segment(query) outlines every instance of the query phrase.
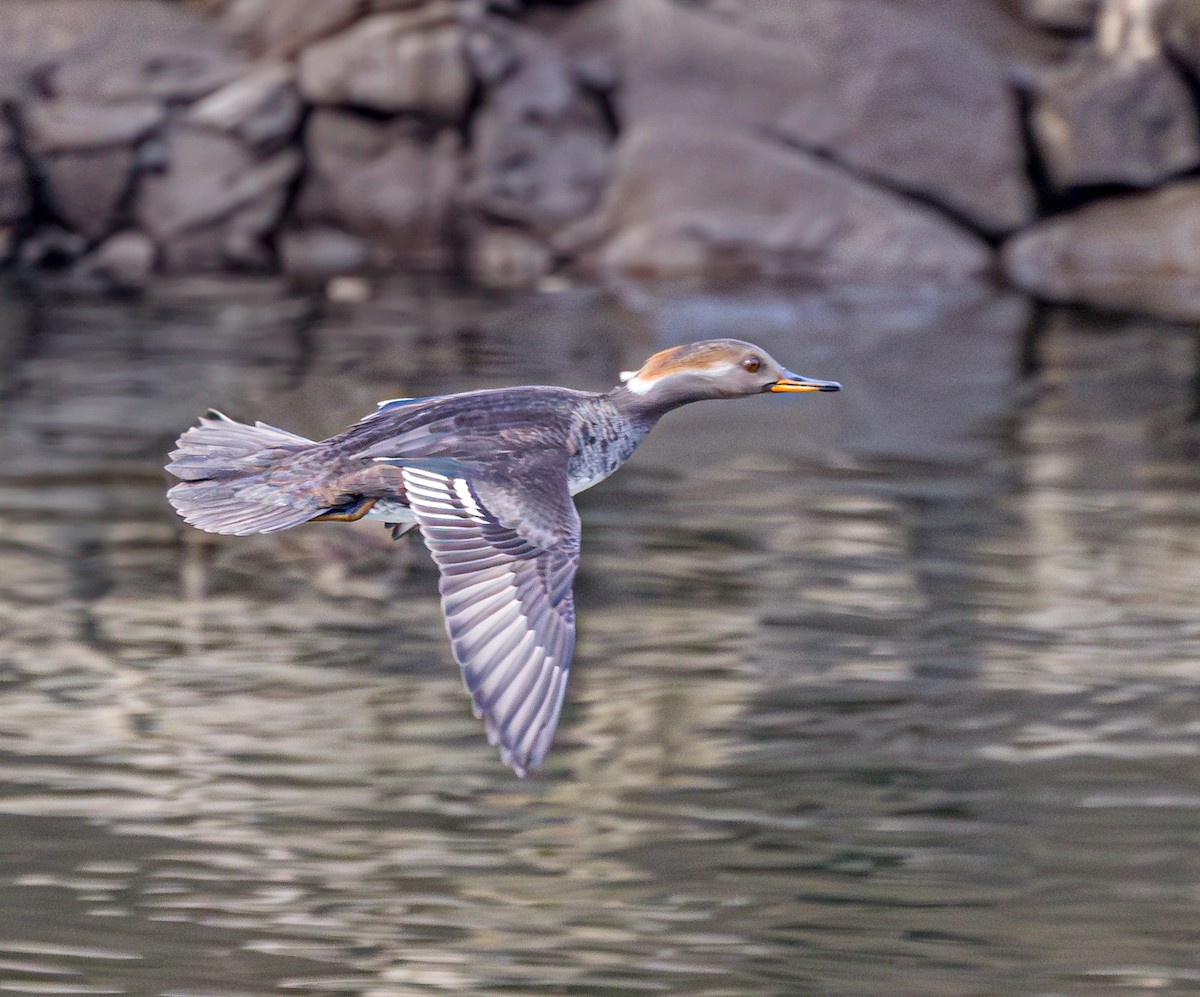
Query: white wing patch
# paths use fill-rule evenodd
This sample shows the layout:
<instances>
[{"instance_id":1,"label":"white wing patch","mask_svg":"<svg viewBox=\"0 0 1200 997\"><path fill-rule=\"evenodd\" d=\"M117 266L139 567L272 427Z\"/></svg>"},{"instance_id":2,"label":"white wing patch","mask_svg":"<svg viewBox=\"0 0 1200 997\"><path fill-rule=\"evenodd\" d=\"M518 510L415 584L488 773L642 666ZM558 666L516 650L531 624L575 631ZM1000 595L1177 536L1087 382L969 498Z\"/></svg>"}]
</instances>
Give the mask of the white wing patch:
<instances>
[{"instance_id":1,"label":"white wing patch","mask_svg":"<svg viewBox=\"0 0 1200 997\"><path fill-rule=\"evenodd\" d=\"M462 503L463 507L472 518L481 523L486 522L482 509L476 501L466 480L462 478L455 478L453 482L454 491Z\"/></svg>"}]
</instances>

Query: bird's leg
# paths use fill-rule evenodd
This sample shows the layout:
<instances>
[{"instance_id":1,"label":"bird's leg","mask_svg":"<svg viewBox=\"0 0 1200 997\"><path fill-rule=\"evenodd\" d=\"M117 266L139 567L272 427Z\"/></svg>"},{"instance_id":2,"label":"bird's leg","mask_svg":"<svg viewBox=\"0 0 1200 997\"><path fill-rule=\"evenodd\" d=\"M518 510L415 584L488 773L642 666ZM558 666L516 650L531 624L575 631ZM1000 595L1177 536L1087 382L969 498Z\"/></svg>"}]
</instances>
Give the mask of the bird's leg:
<instances>
[{"instance_id":1,"label":"bird's leg","mask_svg":"<svg viewBox=\"0 0 1200 997\"><path fill-rule=\"evenodd\" d=\"M336 511L331 511L315 517L309 522L352 522L360 520L372 509L376 502L377 498L360 497L352 504L339 507Z\"/></svg>"}]
</instances>

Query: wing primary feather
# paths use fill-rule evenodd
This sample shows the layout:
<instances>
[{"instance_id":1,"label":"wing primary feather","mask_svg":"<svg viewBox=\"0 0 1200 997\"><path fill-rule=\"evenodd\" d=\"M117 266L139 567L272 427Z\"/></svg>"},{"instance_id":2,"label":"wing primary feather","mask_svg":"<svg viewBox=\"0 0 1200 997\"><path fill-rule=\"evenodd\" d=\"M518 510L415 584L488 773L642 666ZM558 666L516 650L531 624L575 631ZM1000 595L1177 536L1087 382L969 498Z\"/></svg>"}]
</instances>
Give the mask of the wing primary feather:
<instances>
[{"instance_id":1,"label":"wing primary feather","mask_svg":"<svg viewBox=\"0 0 1200 997\"><path fill-rule=\"evenodd\" d=\"M543 673L552 669L548 668L549 656L545 649L538 647L538 652L526 664L522 673L497 700L494 710L503 731L511 743L518 743L521 739L518 734L514 721L523 711L531 694L536 687Z\"/></svg>"},{"instance_id":2,"label":"wing primary feather","mask_svg":"<svg viewBox=\"0 0 1200 997\"><path fill-rule=\"evenodd\" d=\"M524 621L519 608L508 599L502 604L491 606L485 614L475 614L471 620L460 626L457 620L449 630L451 639L461 646L464 656L474 655L499 629L518 624L524 626Z\"/></svg>"},{"instance_id":3,"label":"wing primary feather","mask_svg":"<svg viewBox=\"0 0 1200 997\"><path fill-rule=\"evenodd\" d=\"M444 575L450 578L456 578L460 576L469 576L477 572L495 569L502 569L511 575L514 558L501 554L492 554L469 561L454 560L442 558L436 559Z\"/></svg>"},{"instance_id":4,"label":"wing primary feather","mask_svg":"<svg viewBox=\"0 0 1200 997\"><path fill-rule=\"evenodd\" d=\"M507 672L509 658L523 652L522 648L531 634L522 627L514 627L511 631L497 636L494 640L495 646L482 649L487 651L486 657L482 651L476 653L476 657L484 659L484 663L472 670L476 680L471 686L473 692L478 692L489 679L501 672ZM486 702L481 700L480 705L486 707Z\"/></svg>"},{"instance_id":5,"label":"wing primary feather","mask_svg":"<svg viewBox=\"0 0 1200 997\"><path fill-rule=\"evenodd\" d=\"M468 638L460 638L455 641L455 650L459 652L464 659L481 659L486 656L488 660L503 654L522 639L525 631L518 616L504 616L496 621L495 625L487 628L485 632L476 634Z\"/></svg>"},{"instance_id":6,"label":"wing primary feather","mask_svg":"<svg viewBox=\"0 0 1200 997\"><path fill-rule=\"evenodd\" d=\"M519 612L519 608L505 592L501 592L471 604L447 620L447 631L452 639L464 638L475 629L503 614L516 616Z\"/></svg>"},{"instance_id":7,"label":"wing primary feather","mask_svg":"<svg viewBox=\"0 0 1200 997\"><path fill-rule=\"evenodd\" d=\"M551 670L551 678L540 708L538 712L534 717L530 725L536 736L545 726L549 722L556 719L556 714L553 707L561 669L556 663Z\"/></svg>"},{"instance_id":8,"label":"wing primary feather","mask_svg":"<svg viewBox=\"0 0 1200 997\"><path fill-rule=\"evenodd\" d=\"M537 767L541 763L548 751L556 729L566 688L566 672L556 666L553 686L546 699L545 717L541 719L527 758L527 767Z\"/></svg>"},{"instance_id":9,"label":"wing primary feather","mask_svg":"<svg viewBox=\"0 0 1200 997\"><path fill-rule=\"evenodd\" d=\"M452 579L452 584L444 585L442 591L444 608L447 615L452 616L461 611L463 607L479 599L492 596L503 590L512 588L511 573L506 571L496 573L493 569L486 578L471 581L469 576L465 580Z\"/></svg>"},{"instance_id":10,"label":"wing primary feather","mask_svg":"<svg viewBox=\"0 0 1200 997\"><path fill-rule=\"evenodd\" d=\"M508 722L510 729L520 730L520 736L514 739L522 743L529 737L532 730L532 723L541 711L546 696L554 677L553 656L548 656L548 660L543 663L536 676L536 682L528 689L519 708Z\"/></svg>"},{"instance_id":11,"label":"wing primary feather","mask_svg":"<svg viewBox=\"0 0 1200 997\"><path fill-rule=\"evenodd\" d=\"M534 634L526 631L504 655L492 657L481 676L481 680L474 690L477 702L486 715L490 715L492 704L511 678L520 667L520 663L534 643Z\"/></svg>"}]
</instances>

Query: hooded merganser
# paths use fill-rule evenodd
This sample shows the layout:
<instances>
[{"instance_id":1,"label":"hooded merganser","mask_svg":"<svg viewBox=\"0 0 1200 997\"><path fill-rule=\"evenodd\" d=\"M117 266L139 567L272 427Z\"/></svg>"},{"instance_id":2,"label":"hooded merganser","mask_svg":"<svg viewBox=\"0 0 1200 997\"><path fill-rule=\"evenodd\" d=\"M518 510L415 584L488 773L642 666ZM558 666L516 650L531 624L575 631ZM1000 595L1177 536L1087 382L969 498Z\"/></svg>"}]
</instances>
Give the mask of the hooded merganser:
<instances>
[{"instance_id":1,"label":"hooded merganser","mask_svg":"<svg viewBox=\"0 0 1200 997\"><path fill-rule=\"evenodd\" d=\"M666 412L693 401L777 392L839 391L839 383L795 376L753 344L724 338L671 348L653 355L638 371L622 373L620 384L603 395L547 386L516 387L380 402L377 410L340 434L319 443L260 422L250 427L214 411L182 435L166 469L181 480L167 492L170 502L188 524L209 532L234 535L275 532L311 521L383 520L397 536L418 527L440 571L440 590L447 631L476 711L505 762L521 777L541 764L550 747L563 700L575 637L572 585L580 555L580 520L571 497L614 473Z\"/></svg>"}]
</instances>

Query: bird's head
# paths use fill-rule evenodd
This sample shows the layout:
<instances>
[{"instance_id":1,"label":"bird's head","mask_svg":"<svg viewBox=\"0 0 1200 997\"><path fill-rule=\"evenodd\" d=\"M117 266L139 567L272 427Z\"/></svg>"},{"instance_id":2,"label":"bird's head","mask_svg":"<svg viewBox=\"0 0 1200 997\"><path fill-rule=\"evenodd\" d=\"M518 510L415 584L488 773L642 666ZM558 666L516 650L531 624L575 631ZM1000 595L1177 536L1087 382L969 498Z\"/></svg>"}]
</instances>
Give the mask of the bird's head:
<instances>
[{"instance_id":1,"label":"bird's head","mask_svg":"<svg viewBox=\"0 0 1200 997\"><path fill-rule=\"evenodd\" d=\"M777 362L764 350L750 343L731 339L716 339L673 347L653 355L639 370L622 373L620 389L644 401L646 406L665 409L703 399L739 397L771 392L828 392L841 390L838 382L811 379L792 373Z\"/></svg>"}]
</instances>

